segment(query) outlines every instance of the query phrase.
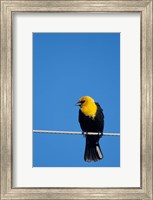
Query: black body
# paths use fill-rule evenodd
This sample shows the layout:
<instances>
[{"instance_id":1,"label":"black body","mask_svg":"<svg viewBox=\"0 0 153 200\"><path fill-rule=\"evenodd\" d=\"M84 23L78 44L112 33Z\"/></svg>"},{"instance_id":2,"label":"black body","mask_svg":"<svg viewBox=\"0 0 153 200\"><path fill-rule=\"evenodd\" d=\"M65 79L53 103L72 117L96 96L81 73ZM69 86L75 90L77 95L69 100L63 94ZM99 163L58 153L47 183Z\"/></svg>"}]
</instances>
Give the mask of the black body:
<instances>
[{"instance_id":1,"label":"black body","mask_svg":"<svg viewBox=\"0 0 153 200\"><path fill-rule=\"evenodd\" d=\"M104 116L103 111L99 104L98 103L94 103L97 105L97 111L95 116L94 119L90 117L84 115L82 111L80 109L79 112L79 121L81 128L83 132L98 132L102 134L100 135L86 135L86 144L84 156L84 160L88 162L92 161L96 161L102 159L103 157L103 155L99 145L99 140L102 135L103 135L104 121Z\"/></svg>"}]
</instances>

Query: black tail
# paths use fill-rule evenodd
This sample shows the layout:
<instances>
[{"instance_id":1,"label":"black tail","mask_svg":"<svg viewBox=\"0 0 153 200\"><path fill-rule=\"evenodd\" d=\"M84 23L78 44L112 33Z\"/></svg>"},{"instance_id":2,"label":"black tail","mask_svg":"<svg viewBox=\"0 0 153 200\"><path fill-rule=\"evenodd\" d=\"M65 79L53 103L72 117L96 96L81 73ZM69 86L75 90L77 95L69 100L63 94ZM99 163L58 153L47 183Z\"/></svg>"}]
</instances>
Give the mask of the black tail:
<instances>
[{"instance_id":1,"label":"black tail","mask_svg":"<svg viewBox=\"0 0 153 200\"><path fill-rule=\"evenodd\" d=\"M88 162L101 160L103 157L103 156L99 143L99 135L98 137L96 136L91 136L87 135L86 138L86 144L84 158L85 161Z\"/></svg>"}]
</instances>

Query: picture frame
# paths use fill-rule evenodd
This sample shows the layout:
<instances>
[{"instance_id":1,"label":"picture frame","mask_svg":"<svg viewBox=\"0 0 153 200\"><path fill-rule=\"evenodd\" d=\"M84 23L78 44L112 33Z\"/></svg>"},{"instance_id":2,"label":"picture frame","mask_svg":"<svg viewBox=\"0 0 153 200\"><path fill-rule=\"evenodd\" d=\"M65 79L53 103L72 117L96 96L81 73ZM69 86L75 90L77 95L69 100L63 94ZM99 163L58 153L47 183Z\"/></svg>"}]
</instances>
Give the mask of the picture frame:
<instances>
[{"instance_id":1,"label":"picture frame","mask_svg":"<svg viewBox=\"0 0 153 200\"><path fill-rule=\"evenodd\" d=\"M106 1L100 0L92 1L66 1L68 0L60 1L35 1L31 0L19 1L13 1L1 0L1 86L0 84L1 92L1 168L1 172L0 176L1 180L1 199L64 199L139 199L152 199L153 190L152 187L153 180L152 173L152 127L153 122L152 113L152 82L153 78L152 67L152 6L152 0L130 1ZM13 49L12 42L12 28L13 24L12 19L13 12L90 12L134 12L139 12L141 15L141 78L141 135L140 139L141 145L140 153L141 151L141 187L137 188L61 188L14 188L12 184L13 180L12 163L14 158L13 155L13 130L12 128L13 120L12 116L13 112L13 101L12 97L13 93L12 70L13 59L12 54Z\"/></svg>"}]
</instances>

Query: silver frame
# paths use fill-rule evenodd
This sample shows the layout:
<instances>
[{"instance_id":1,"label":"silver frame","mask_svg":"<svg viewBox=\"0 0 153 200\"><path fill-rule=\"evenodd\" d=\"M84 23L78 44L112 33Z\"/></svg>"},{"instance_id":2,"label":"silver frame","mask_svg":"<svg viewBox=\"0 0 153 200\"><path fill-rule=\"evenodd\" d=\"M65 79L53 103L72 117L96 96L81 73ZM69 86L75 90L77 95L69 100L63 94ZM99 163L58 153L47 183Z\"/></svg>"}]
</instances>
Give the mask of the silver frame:
<instances>
[{"instance_id":1,"label":"silver frame","mask_svg":"<svg viewBox=\"0 0 153 200\"><path fill-rule=\"evenodd\" d=\"M1 4L1 71L0 75L1 79L0 85L1 93L1 115L0 119L1 123L1 138L0 142L1 148L0 152L1 154L1 169L0 173L1 183L1 200L12 199L54 199L58 200L77 199L123 199L139 199L143 200L148 199L153 199L153 184L152 169L153 163L152 158L152 135L153 131L152 102L153 97L152 94L153 71L152 64L152 49L153 45L152 40L152 29L153 25L152 16L153 9L152 4L152 0L114 0L116 1L109 0L105 1L101 0L84 0L80 1L68 0L47 0L49 1L41 0L36 1L30 0L0 0ZM12 116L12 94L13 90L12 85L12 27L12 16L14 12L139 12L141 15L141 84L141 158L141 188L63 188L12 188L12 163L13 159L12 154L13 137L12 128L13 121Z\"/></svg>"}]
</instances>

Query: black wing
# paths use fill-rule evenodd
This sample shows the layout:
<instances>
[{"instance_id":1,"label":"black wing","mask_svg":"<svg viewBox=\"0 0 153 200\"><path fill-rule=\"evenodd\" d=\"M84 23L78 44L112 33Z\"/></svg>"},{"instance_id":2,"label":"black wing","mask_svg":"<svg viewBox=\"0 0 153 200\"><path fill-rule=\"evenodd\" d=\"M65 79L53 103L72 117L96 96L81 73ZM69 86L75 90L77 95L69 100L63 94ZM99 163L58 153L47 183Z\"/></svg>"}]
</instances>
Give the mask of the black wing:
<instances>
[{"instance_id":1,"label":"black wing","mask_svg":"<svg viewBox=\"0 0 153 200\"><path fill-rule=\"evenodd\" d=\"M101 132L103 132L104 126L104 115L103 110L99 104L99 103L96 102L97 107L97 111L95 119L95 122L96 120L99 125L100 130L101 128Z\"/></svg>"}]
</instances>

